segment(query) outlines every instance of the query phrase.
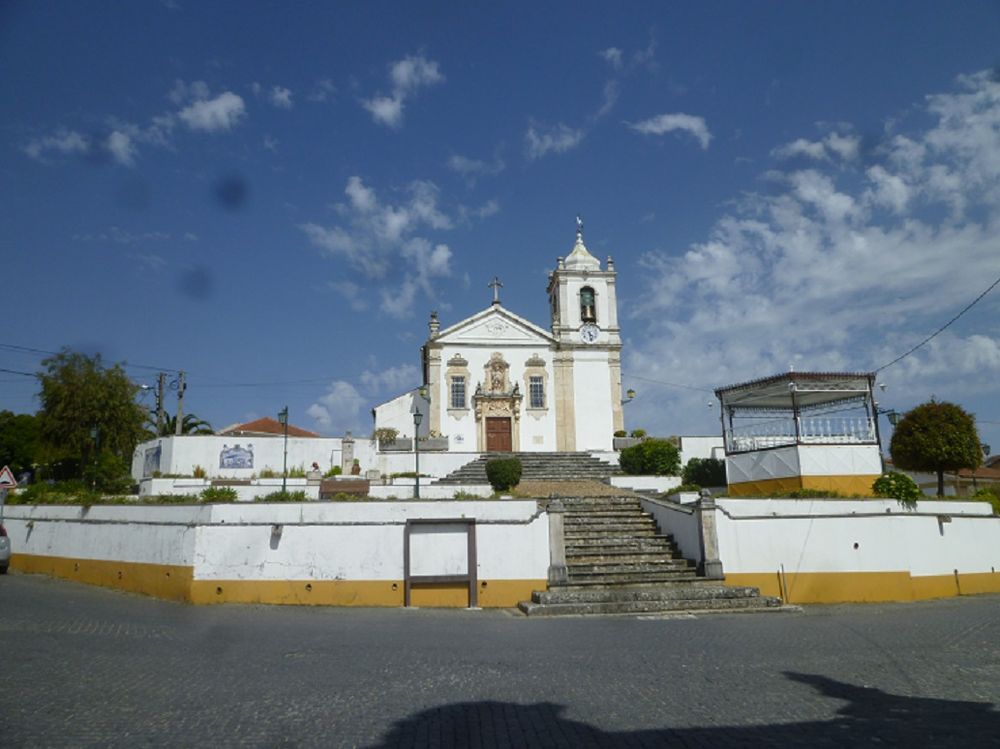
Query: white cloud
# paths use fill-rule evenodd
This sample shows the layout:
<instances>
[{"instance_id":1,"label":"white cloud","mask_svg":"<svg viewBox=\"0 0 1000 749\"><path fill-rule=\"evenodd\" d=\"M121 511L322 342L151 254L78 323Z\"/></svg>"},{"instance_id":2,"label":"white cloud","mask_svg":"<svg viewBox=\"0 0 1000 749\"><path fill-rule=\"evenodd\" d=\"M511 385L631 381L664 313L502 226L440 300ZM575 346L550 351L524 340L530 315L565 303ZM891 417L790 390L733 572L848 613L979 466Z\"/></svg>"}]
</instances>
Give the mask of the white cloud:
<instances>
[{"instance_id":1,"label":"white cloud","mask_svg":"<svg viewBox=\"0 0 1000 749\"><path fill-rule=\"evenodd\" d=\"M315 102L323 102L333 97L336 92L336 88L331 79L326 78L318 81L306 97L308 101Z\"/></svg>"},{"instance_id":2,"label":"white cloud","mask_svg":"<svg viewBox=\"0 0 1000 749\"><path fill-rule=\"evenodd\" d=\"M422 55L407 57L392 64L390 75L395 91L409 93L421 87L440 83L445 80L439 69L439 63L432 61L426 60Z\"/></svg>"},{"instance_id":3,"label":"white cloud","mask_svg":"<svg viewBox=\"0 0 1000 749\"><path fill-rule=\"evenodd\" d=\"M623 66L623 54L622 50L616 47L609 47L597 53L616 70L620 70Z\"/></svg>"},{"instance_id":4,"label":"white cloud","mask_svg":"<svg viewBox=\"0 0 1000 749\"><path fill-rule=\"evenodd\" d=\"M823 154L811 168L772 173L767 192L745 196L734 210L720 217L708 237L680 252L663 249L645 253L640 264L647 288L630 313L636 329L630 336L625 369L658 408L644 411L646 418L662 419L655 427L666 433L716 432L717 411L705 407L712 393L672 389L637 379L677 381L709 388L786 370L791 362L799 370L870 370L887 363L922 340L982 291L997 275L997 237L1000 224L1000 129L982 123L1000 123L1000 85L986 74L959 78L959 91L929 97L907 131L896 122L881 144L873 144L868 164L859 164L857 138L839 135L822 139ZM957 398L964 394L1000 394L1000 327L1000 297L985 296L977 310L923 348L880 375L891 382L893 404L899 409L936 395Z\"/></svg>"},{"instance_id":5,"label":"white cloud","mask_svg":"<svg viewBox=\"0 0 1000 749\"><path fill-rule=\"evenodd\" d=\"M525 137L527 159L532 160L540 158L550 153L564 153L578 146L586 135L582 129L573 129L561 123L545 130L534 124L530 125Z\"/></svg>"},{"instance_id":6,"label":"white cloud","mask_svg":"<svg viewBox=\"0 0 1000 749\"><path fill-rule=\"evenodd\" d=\"M392 91L390 95L378 94L369 99L362 101L362 105L371 113L376 122L396 129L402 125L405 101L415 95L419 89L444 82L445 78L440 71L438 62L428 60L421 55L407 57L390 64L390 79L392 83Z\"/></svg>"},{"instance_id":7,"label":"white cloud","mask_svg":"<svg viewBox=\"0 0 1000 749\"><path fill-rule=\"evenodd\" d=\"M454 153L448 160L447 164L448 168L462 176L470 185L474 184L479 178L495 176L503 172L505 168L505 162L498 156L491 162L470 158Z\"/></svg>"},{"instance_id":8,"label":"white cloud","mask_svg":"<svg viewBox=\"0 0 1000 749\"><path fill-rule=\"evenodd\" d=\"M351 383L343 380L337 380L330 383L323 395L307 408L307 414L313 418L318 428L324 431L358 431L361 426L362 409L366 404L366 400Z\"/></svg>"},{"instance_id":9,"label":"white cloud","mask_svg":"<svg viewBox=\"0 0 1000 749\"><path fill-rule=\"evenodd\" d=\"M273 153L277 153L277 148L279 141L269 135L265 134L263 141L263 147Z\"/></svg>"},{"instance_id":10,"label":"white cloud","mask_svg":"<svg viewBox=\"0 0 1000 749\"><path fill-rule=\"evenodd\" d=\"M228 91L210 99L198 100L183 109L178 113L178 117L192 130L210 132L229 131L245 116L245 105L241 96Z\"/></svg>"},{"instance_id":11,"label":"white cloud","mask_svg":"<svg viewBox=\"0 0 1000 749\"><path fill-rule=\"evenodd\" d=\"M702 149L707 149L712 138L706 123L702 117L681 113L668 113L655 116L630 125L631 128L643 134L652 135L660 135L674 131L682 131L690 133L699 141Z\"/></svg>"},{"instance_id":12,"label":"white cloud","mask_svg":"<svg viewBox=\"0 0 1000 749\"><path fill-rule=\"evenodd\" d=\"M404 107L403 96L377 96L363 102L363 106L370 111L376 122L394 128L401 127Z\"/></svg>"},{"instance_id":13,"label":"white cloud","mask_svg":"<svg viewBox=\"0 0 1000 749\"><path fill-rule=\"evenodd\" d=\"M410 364L402 364L397 366L381 369L376 372L369 370L364 371L359 378L362 385L374 394L388 393L397 394L407 391L419 385L421 377L420 369L416 365Z\"/></svg>"},{"instance_id":14,"label":"white cloud","mask_svg":"<svg viewBox=\"0 0 1000 749\"><path fill-rule=\"evenodd\" d=\"M180 79L176 79L173 87L166 97L174 104L179 106L189 101L196 100L203 100L209 98L210 94L208 85L203 81L194 81L189 84Z\"/></svg>"},{"instance_id":15,"label":"white cloud","mask_svg":"<svg viewBox=\"0 0 1000 749\"><path fill-rule=\"evenodd\" d=\"M327 282L329 288L348 302L352 310L357 311L363 311L368 308L368 304L362 293L363 289L360 285L347 280Z\"/></svg>"},{"instance_id":16,"label":"white cloud","mask_svg":"<svg viewBox=\"0 0 1000 749\"><path fill-rule=\"evenodd\" d=\"M844 161L850 161L857 158L860 145L860 138L850 134L845 135L837 132L832 132L820 141L814 141L801 138L773 149L770 154L779 159L788 159L798 157L803 157L819 161L826 161L836 157Z\"/></svg>"},{"instance_id":17,"label":"white cloud","mask_svg":"<svg viewBox=\"0 0 1000 749\"><path fill-rule=\"evenodd\" d=\"M107 137L106 146L115 161L120 164L126 166L133 166L136 153L136 149L130 136L124 132L114 131Z\"/></svg>"},{"instance_id":18,"label":"white cloud","mask_svg":"<svg viewBox=\"0 0 1000 749\"><path fill-rule=\"evenodd\" d=\"M84 136L75 131L61 128L52 135L33 138L23 147L23 151L30 157L36 160L43 161L46 153L51 152L61 155L86 154L89 150L89 142Z\"/></svg>"},{"instance_id":19,"label":"white cloud","mask_svg":"<svg viewBox=\"0 0 1000 749\"><path fill-rule=\"evenodd\" d=\"M596 117L602 117L611 111L617 102L619 95L619 83L614 80L610 80L605 83L603 90L603 99L602 104L597 113Z\"/></svg>"},{"instance_id":20,"label":"white cloud","mask_svg":"<svg viewBox=\"0 0 1000 749\"><path fill-rule=\"evenodd\" d=\"M404 200L394 203L381 200L374 189L366 185L358 175L348 179L344 192L348 200L333 207L343 220L343 224L327 227L314 223L303 224L299 227L313 244L332 256L345 259L349 265L371 279L384 279L392 273L404 275L407 279L399 289L382 289L382 310L393 315L402 316L409 313L419 290L429 298L435 297L433 280L450 275L452 251L446 244L434 242L422 235L425 231L442 231L451 229L455 222L439 208L439 189L431 182L415 180L405 189Z\"/></svg>"},{"instance_id":21,"label":"white cloud","mask_svg":"<svg viewBox=\"0 0 1000 749\"><path fill-rule=\"evenodd\" d=\"M293 106L292 93L290 89L280 86L273 86L269 96L270 102L276 107L284 109L291 109Z\"/></svg>"}]
</instances>

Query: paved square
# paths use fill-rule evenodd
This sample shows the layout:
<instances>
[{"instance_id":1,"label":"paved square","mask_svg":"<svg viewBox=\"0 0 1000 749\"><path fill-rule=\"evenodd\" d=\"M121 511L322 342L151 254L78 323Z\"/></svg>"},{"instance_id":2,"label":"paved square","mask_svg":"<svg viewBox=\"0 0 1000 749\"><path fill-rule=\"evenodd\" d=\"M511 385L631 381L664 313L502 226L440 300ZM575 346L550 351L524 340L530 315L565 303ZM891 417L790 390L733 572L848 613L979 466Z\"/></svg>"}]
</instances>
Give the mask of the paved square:
<instances>
[{"instance_id":1,"label":"paved square","mask_svg":"<svg viewBox=\"0 0 1000 749\"><path fill-rule=\"evenodd\" d=\"M529 620L505 611L458 611L241 606L193 607L33 576L12 574L0 579L0 743L5 747L153 746L280 747L377 746L842 746L847 745L1000 746L1000 596L889 605L811 607L798 614L717 615L694 618L586 618Z\"/></svg>"}]
</instances>

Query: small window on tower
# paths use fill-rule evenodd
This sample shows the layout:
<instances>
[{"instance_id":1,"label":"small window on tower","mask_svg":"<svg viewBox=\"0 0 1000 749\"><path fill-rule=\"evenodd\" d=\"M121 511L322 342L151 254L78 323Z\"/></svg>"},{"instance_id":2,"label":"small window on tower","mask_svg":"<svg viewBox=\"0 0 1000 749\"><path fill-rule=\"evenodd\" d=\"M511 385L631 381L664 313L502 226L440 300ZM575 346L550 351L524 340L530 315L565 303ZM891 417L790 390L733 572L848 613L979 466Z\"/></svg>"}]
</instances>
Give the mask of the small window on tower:
<instances>
[{"instance_id":1,"label":"small window on tower","mask_svg":"<svg viewBox=\"0 0 1000 749\"><path fill-rule=\"evenodd\" d=\"M453 376L451 379L451 391L450 396L451 408L458 409L464 409L466 406L466 385L464 376Z\"/></svg>"},{"instance_id":2,"label":"small window on tower","mask_svg":"<svg viewBox=\"0 0 1000 749\"><path fill-rule=\"evenodd\" d=\"M580 292L581 322L596 322L595 296L594 291L591 287L583 287Z\"/></svg>"},{"instance_id":3,"label":"small window on tower","mask_svg":"<svg viewBox=\"0 0 1000 749\"><path fill-rule=\"evenodd\" d=\"M529 379L529 407L540 409L545 408L544 382L542 376L531 376Z\"/></svg>"}]
</instances>

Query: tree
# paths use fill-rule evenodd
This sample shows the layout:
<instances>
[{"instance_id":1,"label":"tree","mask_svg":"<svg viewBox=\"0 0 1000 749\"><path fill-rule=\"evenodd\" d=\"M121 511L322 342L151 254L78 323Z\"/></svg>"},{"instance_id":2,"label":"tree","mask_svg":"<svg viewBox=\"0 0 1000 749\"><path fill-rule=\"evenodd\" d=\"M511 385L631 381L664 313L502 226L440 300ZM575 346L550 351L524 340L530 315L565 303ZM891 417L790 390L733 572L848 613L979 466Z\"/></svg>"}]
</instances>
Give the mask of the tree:
<instances>
[{"instance_id":1,"label":"tree","mask_svg":"<svg viewBox=\"0 0 1000 749\"><path fill-rule=\"evenodd\" d=\"M936 472L938 480L937 496L944 496L944 472L967 468L974 469L980 466L982 458L982 449L973 416L954 404L932 400L909 411L897 425L890 444L890 450L895 467L907 470Z\"/></svg>"},{"instance_id":2,"label":"tree","mask_svg":"<svg viewBox=\"0 0 1000 749\"><path fill-rule=\"evenodd\" d=\"M188 414L182 417L181 424L181 435L210 435L215 433L210 423L199 418L193 414ZM159 436L168 436L176 434L176 416L166 415L163 428ZM155 415L153 419L155 423Z\"/></svg>"},{"instance_id":3,"label":"tree","mask_svg":"<svg viewBox=\"0 0 1000 749\"><path fill-rule=\"evenodd\" d=\"M83 466L95 464L98 453L107 451L126 464L130 462L134 448L144 435L143 425L148 413L134 401L140 387L129 380L120 364L104 367L99 354L91 357L65 349L58 354L42 361L45 370L38 375L41 387L39 396L42 406L38 416L41 441L48 448L50 459L79 459Z\"/></svg>"},{"instance_id":4,"label":"tree","mask_svg":"<svg viewBox=\"0 0 1000 749\"><path fill-rule=\"evenodd\" d=\"M727 482L726 469L724 461L712 457L703 459L691 458L684 467L682 473L682 480L684 484L696 484L703 487L717 487L726 486Z\"/></svg>"},{"instance_id":5,"label":"tree","mask_svg":"<svg viewBox=\"0 0 1000 749\"><path fill-rule=\"evenodd\" d=\"M680 470L680 458L677 446L668 440L660 439L647 439L640 443L620 451L619 460L622 470L629 475L677 475Z\"/></svg>"},{"instance_id":6,"label":"tree","mask_svg":"<svg viewBox=\"0 0 1000 749\"><path fill-rule=\"evenodd\" d=\"M32 469L33 465L39 462L39 423L36 416L29 414L16 414L6 410L0 412L0 467L8 465L16 477Z\"/></svg>"}]
</instances>

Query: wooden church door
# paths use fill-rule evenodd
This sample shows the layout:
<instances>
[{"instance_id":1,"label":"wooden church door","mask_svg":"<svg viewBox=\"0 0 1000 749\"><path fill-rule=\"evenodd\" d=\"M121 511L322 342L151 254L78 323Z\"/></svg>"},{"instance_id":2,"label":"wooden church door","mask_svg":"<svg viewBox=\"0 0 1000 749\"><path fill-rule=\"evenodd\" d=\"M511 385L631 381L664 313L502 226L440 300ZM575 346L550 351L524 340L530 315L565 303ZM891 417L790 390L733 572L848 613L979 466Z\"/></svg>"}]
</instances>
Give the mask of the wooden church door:
<instances>
[{"instance_id":1,"label":"wooden church door","mask_svg":"<svg viewBox=\"0 0 1000 749\"><path fill-rule=\"evenodd\" d=\"M486 450L492 452L510 452L512 449L511 422L511 417L486 417Z\"/></svg>"}]
</instances>

